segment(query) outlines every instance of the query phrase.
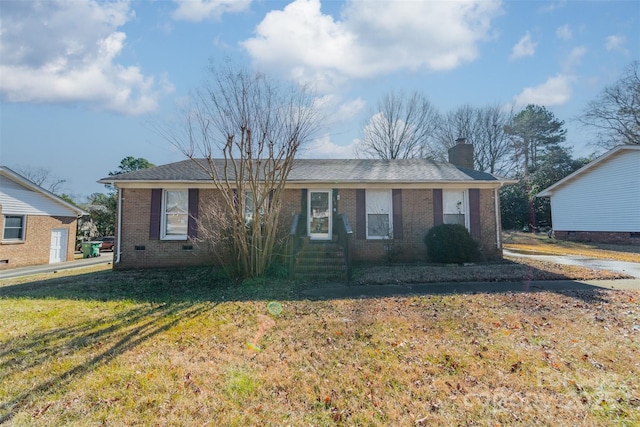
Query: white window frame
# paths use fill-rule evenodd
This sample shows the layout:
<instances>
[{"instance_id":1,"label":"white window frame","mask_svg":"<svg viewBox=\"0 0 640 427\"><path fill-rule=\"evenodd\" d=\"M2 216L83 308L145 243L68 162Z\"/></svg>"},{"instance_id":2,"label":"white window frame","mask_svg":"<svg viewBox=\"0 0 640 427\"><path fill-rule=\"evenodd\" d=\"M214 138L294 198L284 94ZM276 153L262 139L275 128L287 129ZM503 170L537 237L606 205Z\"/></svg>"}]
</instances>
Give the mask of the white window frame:
<instances>
[{"instance_id":1,"label":"white window frame","mask_svg":"<svg viewBox=\"0 0 640 427\"><path fill-rule=\"evenodd\" d=\"M468 190L443 190L442 195L443 199L442 203L443 207L443 224L451 224L446 221L446 215L451 215L460 214L464 215L464 224L460 224L465 226L469 230L470 226L469 209ZM459 207L452 208L448 202L447 201L447 194L452 195L453 193L462 194L462 198L461 202L463 206ZM449 211L448 208L451 208Z\"/></svg>"},{"instance_id":2,"label":"white window frame","mask_svg":"<svg viewBox=\"0 0 640 427\"><path fill-rule=\"evenodd\" d=\"M393 237L393 211L392 190L371 190L367 189L365 193L365 208L366 212L365 216L366 220L366 238L369 240L387 240ZM377 215L385 214L388 215L388 221L389 225L388 234L384 236L380 235L369 235L369 214ZM386 207L380 204L381 201L386 202L387 206Z\"/></svg>"},{"instance_id":3,"label":"white window frame","mask_svg":"<svg viewBox=\"0 0 640 427\"><path fill-rule=\"evenodd\" d=\"M19 215L5 214L3 221L3 225L2 242L24 242L26 238L26 226L27 220L26 215ZM19 238L5 238L5 235L7 227L7 217L18 217L22 219L21 225L20 230L21 228L21 234ZM11 227L14 228L16 227Z\"/></svg>"},{"instance_id":4,"label":"white window frame","mask_svg":"<svg viewBox=\"0 0 640 427\"><path fill-rule=\"evenodd\" d=\"M161 222L161 240L187 240L188 238L189 201L189 194L188 190L172 189L164 189L162 197ZM184 234L167 234L167 210L166 212L168 196L170 192L180 192L185 194L187 203L185 213L180 215L185 215L186 219L186 229Z\"/></svg>"}]
</instances>

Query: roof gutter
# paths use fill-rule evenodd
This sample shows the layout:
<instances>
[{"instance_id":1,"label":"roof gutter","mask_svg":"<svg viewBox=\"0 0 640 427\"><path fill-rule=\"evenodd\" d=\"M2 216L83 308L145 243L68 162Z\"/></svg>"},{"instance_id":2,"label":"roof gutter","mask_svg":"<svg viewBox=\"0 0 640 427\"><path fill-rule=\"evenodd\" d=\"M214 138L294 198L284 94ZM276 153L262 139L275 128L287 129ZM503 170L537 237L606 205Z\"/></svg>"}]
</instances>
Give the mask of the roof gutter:
<instances>
[{"instance_id":1,"label":"roof gutter","mask_svg":"<svg viewBox=\"0 0 640 427\"><path fill-rule=\"evenodd\" d=\"M496 231L496 241L497 249L501 249L501 226L500 215L499 192L499 188L494 188L494 201L495 205L494 209L495 213Z\"/></svg>"}]
</instances>

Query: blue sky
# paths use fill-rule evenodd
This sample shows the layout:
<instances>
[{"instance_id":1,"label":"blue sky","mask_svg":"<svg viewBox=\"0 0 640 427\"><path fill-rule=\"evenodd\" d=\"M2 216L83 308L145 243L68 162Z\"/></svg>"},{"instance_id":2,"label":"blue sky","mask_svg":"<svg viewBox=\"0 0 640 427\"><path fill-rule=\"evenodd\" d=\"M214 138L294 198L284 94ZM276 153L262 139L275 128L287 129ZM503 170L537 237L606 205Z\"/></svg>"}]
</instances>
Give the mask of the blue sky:
<instances>
[{"instance_id":1,"label":"blue sky","mask_svg":"<svg viewBox=\"0 0 640 427\"><path fill-rule=\"evenodd\" d=\"M573 121L589 100L618 79L625 67L640 56L640 1L462 1L178 0L170 1L0 0L0 164L11 167L48 168L53 175L68 181L63 189L78 199L105 188L94 182L116 168L125 156L143 157L157 165L182 160L182 154L154 132L149 124L177 119L179 105L205 80L210 62L219 63L229 58L238 65L252 67L296 84L313 83L328 117L325 130L309 146L303 156L318 158L353 157L352 150L379 99L391 90L420 91L442 114L468 103L477 107L497 103L520 110L530 103L543 105L568 124L567 143L578 157L593 153L589 133Z\"/></svg>"}]
</instances>

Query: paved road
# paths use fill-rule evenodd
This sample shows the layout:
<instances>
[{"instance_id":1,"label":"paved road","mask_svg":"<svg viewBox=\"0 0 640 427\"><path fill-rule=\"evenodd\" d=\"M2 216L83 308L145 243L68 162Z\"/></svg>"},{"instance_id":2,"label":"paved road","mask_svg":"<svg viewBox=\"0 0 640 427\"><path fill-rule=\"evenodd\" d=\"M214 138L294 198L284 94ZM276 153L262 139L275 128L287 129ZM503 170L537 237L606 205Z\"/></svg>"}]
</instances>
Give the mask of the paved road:
<instances>
[{"instance_id":1,"label":"paved road","mask_svg":"<svg viewBox=\"0 0 640 427\"><path fill-rule=\"evenodd\" d=\"M528 258L568 265L578 266L600 270L605 270L623 273L636 278L640 278L640 263L609 260L590 258L582 256L568 255L539 255L522 253L505 249L504 255L513 257Z\"/></svg>"},{"instance_id":2,"label":"paved road","mask_svg":"<svg viewBox=\"0 0 640 427\"><path fill-rule=\"evenodd\" d=\"M37 274L54 272L56 271L69 269L86 267L94 265L112 263L113 261L113 252L101 252L99 257L89 258L66 262L18 268L0 271L0 280L5 279Z\"/></svg>"}]
</instances>

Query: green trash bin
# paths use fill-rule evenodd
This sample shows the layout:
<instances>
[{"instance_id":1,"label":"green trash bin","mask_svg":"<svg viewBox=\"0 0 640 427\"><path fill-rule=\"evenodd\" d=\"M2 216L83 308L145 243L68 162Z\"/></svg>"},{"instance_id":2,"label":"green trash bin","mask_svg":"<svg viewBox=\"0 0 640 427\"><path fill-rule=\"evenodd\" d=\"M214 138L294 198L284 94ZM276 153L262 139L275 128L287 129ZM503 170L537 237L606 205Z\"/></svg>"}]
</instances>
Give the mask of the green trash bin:
<instances>
[{"instance_id":1,"label":"green trash bin","mask_svg":"<svg viewBox=\"0 0 640 427\"><path fill-rule=\"evenodd\" d=\"M101 243L102 242L84 242L82 245L82 250L83 258L97 257L100 255L99 251Z\"/></svg>"}]
</instances>

